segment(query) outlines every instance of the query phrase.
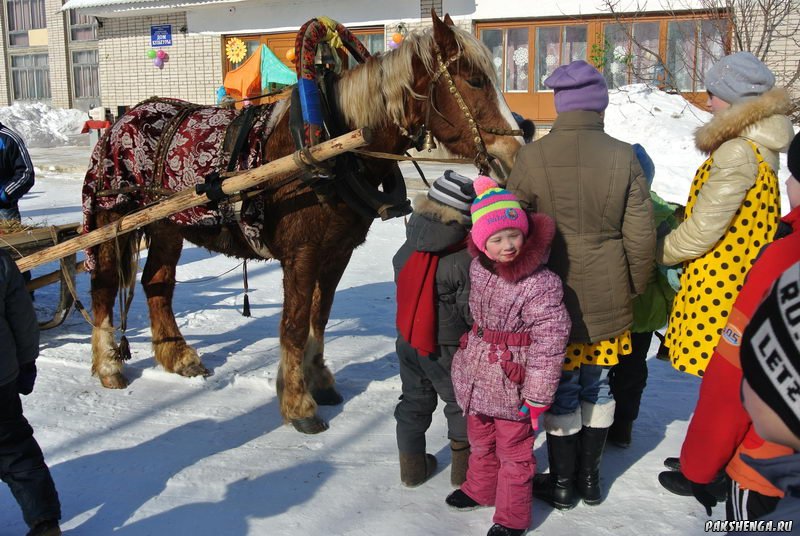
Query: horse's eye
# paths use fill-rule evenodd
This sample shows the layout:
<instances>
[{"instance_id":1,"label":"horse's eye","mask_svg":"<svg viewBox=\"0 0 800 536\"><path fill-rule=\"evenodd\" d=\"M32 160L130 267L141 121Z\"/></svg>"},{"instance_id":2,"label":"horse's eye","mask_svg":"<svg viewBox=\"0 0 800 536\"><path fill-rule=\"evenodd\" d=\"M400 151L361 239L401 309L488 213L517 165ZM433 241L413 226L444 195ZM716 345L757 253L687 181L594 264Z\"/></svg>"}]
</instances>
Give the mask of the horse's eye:
<instances>
[{"instance_id":1,"label":"horse's eye","mask_svg":"<svg viewBox=\"0 0 800 536\"><path fill-rule=\"evenodd\" d=\"M482 76L476 76L478 77L473 77L467 80L467 83L472 87L477 89L481 89L485 86L486 82L486 78Z\"/></svg>"}]
</instances>

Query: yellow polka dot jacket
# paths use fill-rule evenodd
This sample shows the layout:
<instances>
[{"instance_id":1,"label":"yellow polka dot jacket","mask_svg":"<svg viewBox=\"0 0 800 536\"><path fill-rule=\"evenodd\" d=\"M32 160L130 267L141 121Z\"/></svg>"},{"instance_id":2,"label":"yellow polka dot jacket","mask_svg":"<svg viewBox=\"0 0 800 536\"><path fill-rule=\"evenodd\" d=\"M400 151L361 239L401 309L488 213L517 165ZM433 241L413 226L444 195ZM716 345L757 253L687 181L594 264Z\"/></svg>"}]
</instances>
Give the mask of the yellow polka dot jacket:
<instances>
[{"instance_id":1,"label":"yellow polka dot jacket","mask_svg":"<svg viewBox=\"0 0 800 536\"><path fill-rule=\"evenodd\" d=\"M782 89L773 89L756 98L745 100L717 113L712 120L697 131L695 138L697 148L709 156L696 172L688 197L685 220L658 245L657 262L666 265L684 265L680 289L675 299L667 330L666 342L673 366L678 370L702 376L725 324L730 310L750 267L762 248L774 239L780 215L780 195L776 171L779 165L778 153L787 147L794 135L790 120L784 115L789 108L788 94Z\"/></svg>"},{"instance_id":2,"label":"yellow polka dot jacket","mask_svg":"<svg viewBox=\"0 0 800 536\"><path fill-rule=\"evenodd\" d=\"M549 134L519 150L507 186L528 208L549 215L555 220L557 229L548 266L563 279L565 287L565 302L572 321L570 343L595 343L618 336L631 327L633 319L632 298L645 291L653 269L656 243L652 203L642 169L631 145L614 138L604 132L603 117L597 112L577 110L559 114Z\"/></svg>"}]
</instances>

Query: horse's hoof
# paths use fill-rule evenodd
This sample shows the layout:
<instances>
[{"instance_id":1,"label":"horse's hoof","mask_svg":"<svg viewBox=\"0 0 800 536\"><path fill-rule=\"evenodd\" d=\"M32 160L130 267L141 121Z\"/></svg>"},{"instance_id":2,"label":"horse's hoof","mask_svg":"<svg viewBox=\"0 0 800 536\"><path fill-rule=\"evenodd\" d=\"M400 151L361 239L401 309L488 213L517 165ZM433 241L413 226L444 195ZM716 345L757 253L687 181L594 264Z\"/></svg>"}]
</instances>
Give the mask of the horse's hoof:
<instances>
[{"instance_id":1,"label":"horse's hoof","mask_svg":"<svg viewBox=\"0 0 800 536\"><path fill-rule=\"evenodd\" d=\"M187 366L178 371L178 374L185 377L194 377L198 376L207 377L214 374L201 363L195 363Z\"/></svg>"},{"instance_id":2,"label":"horse's hoof","mask_svg":"<svg viewBox=\"0 0 800 536\"><path fill-rule=\"evenodd\" d=\"M333 387L327 387L329 388L319 389L312 392L312 396L317 405L331 406L341 404L344 400L340 393Z\"/></svg>"},{"instance_id":3,"label":"horse's hoof","mask_svg":"<svg viewBox=\"0 0 800 536\"><path fill-rule=\"evenodd\" d=\"M300 419L292 419L291 422L295 429L300 432L307 434L316 434L327 430L329 426L325 421L315 415L314 416Z\"/></svg>"},{"instance_id":4,"label":"horse's hoof","mask_svg":"<svg viewBox=\"0 0 800 536\"><path fill-rule=\"evenodd\" d=\"M116 373L114 374L100 377L101 384L106 388L113 389L123 389L128 387L128 382L126 378L120 373Z\"/></svg>"}]
</instances>

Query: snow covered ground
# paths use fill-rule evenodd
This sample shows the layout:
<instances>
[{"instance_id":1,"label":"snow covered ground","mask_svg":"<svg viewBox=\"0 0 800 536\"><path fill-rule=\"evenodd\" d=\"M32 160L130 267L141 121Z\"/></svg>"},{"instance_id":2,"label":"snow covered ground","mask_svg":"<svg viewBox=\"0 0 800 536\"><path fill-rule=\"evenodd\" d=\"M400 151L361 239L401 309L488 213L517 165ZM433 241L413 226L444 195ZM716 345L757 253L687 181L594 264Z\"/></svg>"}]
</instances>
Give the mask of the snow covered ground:
<instances>
[{"instance_id":1,"label":"snow covered ground","mask_svg":"<svg viewBox=\"0 0 800 536\"><path fill-rule=\"evenodd\" d=\"M441 468L432 480L415 490L400 485L392 412L401 390L394 348L394 291L390 259L404 238L403 221L375 222L365 245L356 251L338 289L327 333L326 356L346 402L319 410L332 427L318 436L303 435L281 422L274 386L279 357L278 328L281 311L281 270L274 261L249 266L252 318L241 317L242 283L237 261L186 245L179 269L174 305L177 321L188 341L198 349L214 375L206 380L181 378L164 372L152 361L146 307L139 287L128 321L133 358L126 367L131 386L121 391L104 390L90 374L90 329L79 314L73 313L61 327L43 332L36 391L23 402L55 479L63 506L62 526L68 535L320 535L483 535L491 524L492 508L465 513L448 510L443 501L449 491L449 451L444 419L438 415L428 435L429 452L435 454ZM608 447L601 471L606 494L605 503L561 513L535 500L533 528L541 534L693 534L702 532L706 516L694 499L674 496L661 489L656 478L665 457L677 455L696 399L700 380L674 371L667 363L650 358L650 377L630 450ZM654 189L670 200L684 202L693 173L703 157L693 149L691 132L709 116L686 105L680 98L633 85L613 95L606 122L609 133L627 141L643 143L657 165ZM0 120L35 140L30 152L37 167L37 185L21 202L22 215L38 224L79 221L81 180L88 163L89 147L63 144L88 139L75 134L84 118L42 120L47 110L16 106L0 110ZM0 485L0 536L24 534L26 529L8 488ZM36 306L43 314L56 297L54 286L37 291ZM535 443L541 470L548 464L542 436ZM89 305L87 275L78 276L80 298ZM724 506L716 507L713 518L724 519ZM56 268L47 266L35 269L36 276ZM430 179L442 168L427 166Z\"/></svg>"}]
</instances>

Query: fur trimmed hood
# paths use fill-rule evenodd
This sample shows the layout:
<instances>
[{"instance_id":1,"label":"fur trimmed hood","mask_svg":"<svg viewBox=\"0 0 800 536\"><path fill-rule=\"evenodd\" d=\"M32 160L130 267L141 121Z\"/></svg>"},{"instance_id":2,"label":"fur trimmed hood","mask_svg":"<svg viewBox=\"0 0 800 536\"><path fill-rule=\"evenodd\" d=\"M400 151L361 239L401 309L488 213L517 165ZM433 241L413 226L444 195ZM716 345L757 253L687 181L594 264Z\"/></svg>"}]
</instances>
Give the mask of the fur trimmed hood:
<instances>
[{"instance_id":1,"label":"fur trimmed hood","mask_svg":"<svg viewBox=\"0 0 800 536\"><path fill-rule=\"evenodd\" d=\"M695 132L695 145L702 153L711 154L725 142L740 136L745 137L776 152L780 152L792 138L794 134L789 119L784 115L790 108L790 99L786 89L775 88L756 98L745 100L717 113L710 121ZM790 136L786 141L787 128Z\"/></svg>"},{"instance_id":2,"label":"fur trimmed hood","mask_svg":"<svg viewBox=\"0 0 800 536\"><path fill-rule=\"evenodd\" d=\"M556 228L554 220L548 215L541 213L528 213L529 233L523 244L519 254L515 259L507 263L499 263L492 260L478 249L472 239L472 234L469 235L468 246L470 254L474 257L478 257L483 267L507 281L516 283L532 274L548 261L551 246L555 233Z\"/></svg>"}]
</instances>

